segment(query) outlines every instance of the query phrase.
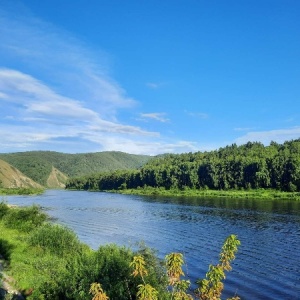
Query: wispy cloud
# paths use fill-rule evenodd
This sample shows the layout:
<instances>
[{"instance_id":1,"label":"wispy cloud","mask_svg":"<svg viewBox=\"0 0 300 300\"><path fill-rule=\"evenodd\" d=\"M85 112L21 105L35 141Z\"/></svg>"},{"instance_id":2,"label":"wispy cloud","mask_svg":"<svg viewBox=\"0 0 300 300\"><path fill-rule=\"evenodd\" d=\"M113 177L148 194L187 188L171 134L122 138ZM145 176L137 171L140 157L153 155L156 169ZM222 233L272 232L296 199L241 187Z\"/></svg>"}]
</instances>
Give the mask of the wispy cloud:
<instances>
[{"instance_id":1,"label":"wispy cloud","mask_svg":"<svg viewBox=\"0 0 300 300\"><path fill-rule=\"evenodd\" d=\"M185 141L176 141L170 142L163 140L158 132L147 131L135 126L126 125L101 118L100 114L84 106L83 102L60 95L42 82L27 74L15 70L5 69L0 69L0 89L5 96L0 101L1 108L5 104L5 109L0 112L2 118L0 131L2 151L20 151L41 149L56 150L67 152L77 152L81 150L90 151L116 150L139 154L143 153L153 155L168 152L176 153L195 151L199 150L196 143ZM163 113L142 114L143 118L153 119L163 122L167 121ZM14 121L12 125L10 121Z\"/></svg>"},{"instance_id":2,"label":"wispy cloud","mask_svg":"<svg viewBox=\"0 0 300 300\"><path fill-rule=\"evenodd\" d=\"M153 120L165 123L165 122L169 122L170 120L164 116L166 116L166 113L141 113L139 119L145 121L150 120L148 119Z\"/></svg>"},{"instance_id":3,"label":"wispy cloud","mask_svg":"<svg viewBox=\"0 0 300 300\"><path fill-rule=\"evenodd\" d=\"M147 82L146 85L148 88L156 90L154 89L158 89L164 86L166 84L162 82Z\"/></svg>"},{"instance_id":4,"label":"wispy cloud","mask_svg":"<svg viewBox=\"0 0 300 300\"><path fill-rule=\"evenodd\" d=\"M236 127L235 129L234 127L234 131L249 131L254 130L254 128L246 127Z\"/></svg>"},{"instance_id":5,"label":"wispy cloud","mask_svg":"<svg viewBox=\"0 0 300 300\"><path fill-rule=\"evenodd\" d=\"M286 123L290 123L295 121L296 119L293 117L289 117L291 118L287 118L285 121Z\"/></svg>"},{"instance_id":6,"label":"wispy cloud","mask_svg":"<svg viewBox=\"0 0 300 300\"><path fill-rule=\"evenodd\" d=\"M70 34L54 26L35 17L23 7L24 11L20 11L13 2L11 11L4 11L4 6L0 7L0 118L1 152L8 152L34 150L51 150L67 152L90 152L108 150L116 150L139 154L156 154L168 152L187 152L200 150L197 144L188 141L174 140L170 141L159 133L128 124L122 124L117 117L121 109L132 109L138 101L128 96L126 92L110 75L110 55L99 49L91 51L89 47ZM145 113L140 116L145 120L153 120L164 123L169 121L165 113ZM149 88L160 88L162 83L148 83Z\"/></svg>"},{"instance_id":7,"label":"wispy cloud","mask_svg":"<svg viewBox=\"0 0 300 300\"><path fill-rule=\"evenodd\" d=\"M105 120L97 112L85 107L83 103L77 100L60 95L41 82L29 75L14 70L4 69L0 69L0 89L7 95L1 99L3 105L5 100L6 112L10 109L11 113L15 107L14 104L19 104L19 109L14 112L19 121L35 123L46 122L56 125L62 121L68 120L68 125L84 124L86 130L89 130L122 134L135 134L143 136L158 136L158 133L148 132L136 127ZM80 130L83 131L82 127Z\"/></svg>"},{"instance_id":8,"label":"wispy cloud","mask_svg":"<svg viewBox=\"0 0 300 300\"><path fill-rule=\"evenodd\" d=\"M106 149L113 150L117 149L125 151L121 141L127 140L128 145L140 139L144 139L150 144L161 135L157 132L148 131L138 127L118 122L116 115L120 108L130 108L136 104L135 100L127 96L125 91L120 85L107 75L109 71L107 55L99 49L96 55L78 40L67 33L26 13L20 17L0 9L0 34L1 38L0 49L0 96L0 106L2 151L9 151L37 149L45 147L53 149L58 146L68 148L76 140L78 144L86 144L85 151L92 149L102 150ZM9 67L18 64L18 69ZM112 139L116 142L106 144ZM137 146L135 152L141 153ZM109 145L117 146L111 149Z\"/></svg>"},{"instance_id":9,"label":"wispy cloud","mask_svg":"<svg viewBox=\"0 0 300 300\"><path fill-rule=\"evenodd\" d=\"M188 115L192 117L203 119L208 119L209 117L209 115L205 113L201 112L193 112L185 110L184 112Z\"/></svg>"},{"instance_id":10,"label":"wispy cloud","mask_svg":"<svg viewBox=\"0 0 300 300\"><path fill-rule=\"evenodd\" d=\"M134 144L131 140L124 138L120 141L117 141L113 138L109 137L104 144L108 147L107 150L114 149L131 153L135 154L146 153L152 155L167 153L175 153L194 152L200 150L199 146L195 143L188 141L168 141L170 142L156 140L156 141L151 142L145 140L139 139ZM123 145L120 149L120 142ZM207 150L209 149L204 149Z\"/></svg>"},{"instance_id":11,"label":"wispy cloud","mask_svg":"<svg viewBox=\"0 0 300 300\"><path fill-rule=\"evenodd\" d=\"M95 109L100 106L105 106L105 110L101 112L104 116L114 118L114 114L118 108L129 107L135 104L135 100L127 96L125 91L111 78L107 75L109 71L109 56L103 51L98 48L97 55L91 51L80 41L68 33L50 24L33 17L28 14L21 17L0 10L0 34L1 38L0 49L3 58L9 61L13 57L14 63L18 63L20 72L24 69L30 70L30 74L49 84L54 87L59 91L63 91L64 96L75 98L88 102L91 107Z\"/></svg>"},{"instance_id":12,"label":"wispy cloud","mask_svg":"<svg viewBox=\"0 0 300 300\"><path fill-rule=\"evenodd\" d=\"M295 127L291 128L281 129L276 130L264 131L257 131L249 132L245 135L240 137L235 140L235 143L240 144L244 144L248 142L249 141L255 141L260 142L266 145L268 145L271 141L275 141L279 143L282 143L288 140L297 139L300 137L300 127Z\"/></svg>"}]
</instances>

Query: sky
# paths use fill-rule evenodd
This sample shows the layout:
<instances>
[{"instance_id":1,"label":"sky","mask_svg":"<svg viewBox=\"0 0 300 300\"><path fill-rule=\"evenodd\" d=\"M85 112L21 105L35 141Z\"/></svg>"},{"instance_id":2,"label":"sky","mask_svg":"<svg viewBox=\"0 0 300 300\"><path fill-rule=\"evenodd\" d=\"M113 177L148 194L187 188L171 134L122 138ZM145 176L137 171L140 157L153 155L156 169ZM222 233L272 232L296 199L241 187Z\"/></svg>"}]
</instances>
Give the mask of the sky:
<instances>
[{"instance_id":1,"label":"sky","mask_svg":"<svg viewBox=\"0 0 300 300\"><path fill-rule=\"evenodd\" d=\"M0 132L2 153L44 150L72 153L119 151L135 154L155 155L165 153L179 153L216 150L234 143L241 145L249 142L260 142L267 146L272 141L280 143L300 137L300 0L134 0L0 0Z\"/></svg>"}]
</instances>

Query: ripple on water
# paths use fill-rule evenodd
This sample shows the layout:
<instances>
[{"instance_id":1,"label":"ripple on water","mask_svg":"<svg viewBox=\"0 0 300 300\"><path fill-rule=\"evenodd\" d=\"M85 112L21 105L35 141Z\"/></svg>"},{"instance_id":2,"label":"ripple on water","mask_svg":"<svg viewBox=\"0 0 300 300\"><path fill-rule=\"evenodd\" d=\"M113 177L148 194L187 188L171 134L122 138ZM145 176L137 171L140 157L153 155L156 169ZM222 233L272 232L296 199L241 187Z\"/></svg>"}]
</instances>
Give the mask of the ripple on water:
<instances>
[{"instance_id":1,"label":"ripple on water","mask_svg":"<svg viewBox=\"0 0 300 300\"><path fill-rule=\"evenodd\" d=\"M130 246L142 240L149 246L158 250L158 255L162 258L169 252L178 251L182 252L186 260L185 272L193 283L199 278L203 278L208 269L208 265L217 263L220 249L225 238L230 234L237 234L242 243L233 263L233 271L229 273L225 282L225 290L224 297L230 297L236 293L243 299L299 299L300 289L299 283L300 273L300 214L297 205L291 204L292 209L288 209L288 204L277 202L274 211L268 209L273 206L268 203L268 208L264 210L263 203L257 203L253 200L243 203L212 201L196 201L189 203L186 199L179 202L169 198L163 199L151 199L146 197L99 193L56 191L48 191L44 194L33 198L27 197L7 197L7 201L12 204L29 205L33 203L40 205L54 218L60 223L68 226L76 232L81 240L95 249L104 244L111 243Z\"/></svg>"}]
</instances>

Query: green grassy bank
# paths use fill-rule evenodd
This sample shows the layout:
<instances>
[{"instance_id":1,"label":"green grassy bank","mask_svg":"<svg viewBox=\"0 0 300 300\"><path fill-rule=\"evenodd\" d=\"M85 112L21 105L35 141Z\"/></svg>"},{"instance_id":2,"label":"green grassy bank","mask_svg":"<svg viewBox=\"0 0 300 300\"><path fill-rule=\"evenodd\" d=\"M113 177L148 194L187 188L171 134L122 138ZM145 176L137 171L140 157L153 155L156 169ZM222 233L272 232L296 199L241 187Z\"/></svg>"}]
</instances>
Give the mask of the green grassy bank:
<instances>
[{"instance_id":1,"label":"green grassy bank","mask_svg":"<svg viewBox=\"0 0 300 300\"><path fill-rule=\"evenodd\" d=\"M193 189L170 189L160 188L147 187L143 188L118 190L113 191L115 192L124 194L141 195L146 195L150 196L152 195L182 197L192 197L215 198L221 198L244 199L271 199L294 200L300 201L300 192L285 192L276 190L268 189L237 190L209 190L201 189L203 190Z\"/></svg>"},{"instance_id":2,"label":"green grassy bank","mask_svg":"<svg viewBox=\"0 0 300 300\"><path fill-rule=\"evenodd\" d=\"M1 196L10 195L32 195L41 194L46 190L39 188L0 188L0 194Z\"/></svg>"},{"instance_id":3,"label":"green grassy bank","mask_svg":"<svg viewBox=\"0 0 300 300\"><path fill-rule=\"evenodd\" d=\"M75 233L67 228L48 222L48 217L36 206L24 208L10 208L2 201L0 207L0 255L6 260L5 273L15 279L13 285L29 300L40 300L47 299L51 300L70 299L93 299L89 292L91 282L101 282L103 288L111 299L135 299L138 287L142 280L131 276L132 270L129 265L135 255L142 254L146 259L149 266L149 279L152 285L164 295L165 279L162 275L162 266L153 251L145 247L141 247L136 252L128 248L112 245L100 246L98 250L93 250L85 244L81 243Z\"/></svg>"},{"instance_id":4,"label":"green grassy bank","mask_svg":"<svg viewBox=\"0 0 300 300\"><path fill-rule=\"evenodd\" d=\"M0 256L5 260L4 269L5 274L11 279L10 284L22 293L25 299L32 300L97 300L104 299L133 300L137 299L144 300L187 300L194 299L189 291L190 281L184 279L182 268L184 262L182 253L171 253L166 256L165 263L158 259L153 250L141 245L135 251L129 248L117 246L113 244L102 246L95 250L80 242L75 233L68 228L48 222L48 216L36 206L22 208L18 207L10 208L5 202L0 202ZM231 270L230 262L235 258L235 253L240 243L235 236L231 234L225 241L220 254L220 260L218 264L209 266L209 270L204 279L199 279L197 289L191 293L198 299L219 299L223 288L222 282L225 278L225 271ZM2 287L4 279L0 277L0 287ZM10 295L6 295L4 299L14 299ZM233 298L235 300L239 300L238 296Z\"/></svg>"}]
</instances>

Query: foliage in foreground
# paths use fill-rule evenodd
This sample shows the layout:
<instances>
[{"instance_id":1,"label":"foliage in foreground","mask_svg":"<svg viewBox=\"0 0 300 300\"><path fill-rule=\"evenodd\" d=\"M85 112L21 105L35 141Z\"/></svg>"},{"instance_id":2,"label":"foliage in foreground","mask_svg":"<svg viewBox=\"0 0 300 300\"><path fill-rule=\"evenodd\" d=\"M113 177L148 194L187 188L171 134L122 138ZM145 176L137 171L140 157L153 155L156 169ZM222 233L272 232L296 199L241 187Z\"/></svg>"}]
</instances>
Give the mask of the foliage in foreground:
<instances>
[{"instance_id":1,"label":"foliage in foreground","mask_svg":"<svg viewBox=\"0 0 300 300\"><path fill-rule=\"evenodd\" d=\"M177 300L192 299L187 291L190 285L189 281L181 278L184 274L182 270L183 259L181 253L172 253L166 256L165 265L158 259L153 250L142 245L135 251L129 248L112 245L101 246L95 251L79 241L77 236L70 229L54 224L47 223L47 217L36 206L25 208L9 208L3 201L0 205L0 254L6 259L9 266L8 273L16 279L16 286L28 300L88 300L92 299L97 300L117 299L121 300L148 299ZM221 252L219 264L210 267L205 279L198 281L198 288L192 295L200 299L214 299L204 297L219 297L223 288L222 281L225 277L225 272L230 270L230 263L233 259L239 242L235 236L230 236L225 242Z\"/></svg>"},{"instance_id":2,"label":"foliage in foreground","mask_svg":"<svg viewBox=\"0 0 300 300\"><path fill-rule=\"evenodd\" d=\"M191 284L189 280L183 279L181 278L185 275L182 268L184 264L183 254L179 253L171 253L165 256L165 266L167 281L167 285L162 297L161 293L148 282L148 273L147 264L143 256L141 255L134 256L132 261L129 265L133 268L132 277L139 277L142 279L142 283L138 285L138 290L136 294L136 299L141 300L156 300L161 299L184 300L193 300L194 297L203 300L216 300L221 299L221 295L224 287L223 280L226 278L225 271L231 271L232 268L230 264L235 258L240 242L235 235L230 235L225 241L223 245L218 264L210 266L205 278L197 281L198 286L192 295L188 290ZM93 296L93 300L105 300L109 299L102 287L100 283L91 283L90 292ZM238 296L233 297L229 299L233 300L240 300Z\"/></svg>"},{"instance_id":3,"label":"foliage in foreground","mask_svg":"<svg viewBox=\"0 0 300 300\"><path fill-rule=\"evenodd\" d=\"M130 295L135 295L140 281L130 276L131 271L130 263L134 256L140 254L144 255L150 267L149 280L156 289L160 290L163 285L163 279L159 275L161 271L161 265L153 250L141 246L136 252L129 248L112 245L101 246L95 251L79 241L77 236L70 229L54 224L46 223L47 219L38 207L18 208L10 208L3 201L0 205L0 253L7 261L9 265L8 273L16 279L16 287L26 295L28 300L39 300L43 299L56 300L71 300L92 299L89 293L91 282L101 281L110 299L130 299Z\"/></svg>"}]
</instances>

